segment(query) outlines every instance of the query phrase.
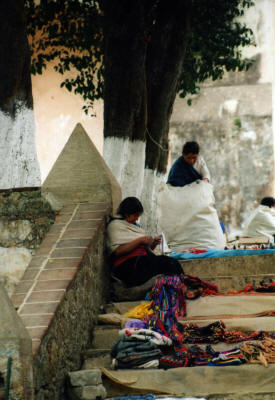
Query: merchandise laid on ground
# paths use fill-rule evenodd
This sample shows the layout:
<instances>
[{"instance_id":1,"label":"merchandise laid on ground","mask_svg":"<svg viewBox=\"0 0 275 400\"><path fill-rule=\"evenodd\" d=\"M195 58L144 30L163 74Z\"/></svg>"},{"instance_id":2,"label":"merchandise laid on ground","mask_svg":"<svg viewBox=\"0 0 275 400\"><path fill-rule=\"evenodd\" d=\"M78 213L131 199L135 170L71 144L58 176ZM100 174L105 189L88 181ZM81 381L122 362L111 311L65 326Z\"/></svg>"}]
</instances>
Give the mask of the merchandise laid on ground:
<instances>
[{"instance_id":1,"label":"merchandise laid on ground","mask_svg":"<svg viewBox=\"0 0 275 400\"><path fill-rule=\"evenodd\" d=\"M262 281L252 269L249 273L254 274L254 284L250 283L237 290L232 288L222 293L217 285L186 273L179 276L157 278L153 287L147 294L144 300L132 302L116 302L109 306L105 314L99 315L99 326L94 335L94 352L100 348L104 353L104 362L96 364L96 360L92 358L92 349L82 368L100 368L103 374L105 387L109 398L116 395L132 395L140 393L152 393L163 396L200 397L215 398L220 395L235 395L234 399L241 395L250 394L256 398L261 398L261 394L269 394L275 398L275 382L273 378L275 370L275 283L268 276ZM206 268L207 260L201 260L201 269ZM105 333L108 337L107 342L103 343ZM120 329L110 327L111 324L119 326ZM117 340L114 335L117 329ZM186 261L181 265L186 266Z\"/></svg>"},{"instance_id":2,"label":"merchandise laid on ground","mask_svg":"<svg viewBox=\"0 0 275 400\"><path fill-rule=\"evenodd\" d=\"M211 249L205 250L193 249L188 251L180 252L171 252L170 255L172 257L179 260L198 259L204 258L225 257L245 256L260 255L275 254L275 249L269 248L264 249L235 249L221 250Z\"/></svg>"}]
</instances>

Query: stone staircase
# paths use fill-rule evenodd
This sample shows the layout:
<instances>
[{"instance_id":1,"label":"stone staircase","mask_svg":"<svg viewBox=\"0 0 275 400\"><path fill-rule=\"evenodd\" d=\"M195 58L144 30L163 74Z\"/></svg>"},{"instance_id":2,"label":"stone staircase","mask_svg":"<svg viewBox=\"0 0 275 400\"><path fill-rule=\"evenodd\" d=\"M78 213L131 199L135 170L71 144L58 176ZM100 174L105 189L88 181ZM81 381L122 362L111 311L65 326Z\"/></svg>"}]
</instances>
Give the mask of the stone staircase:
<instances>
[{"instance_id":1,"label":"stone staircase","mask_svg":"<svg viewBox=\"0 0 275 400\"><path fill-rule=\"evenodd\" d=\"M180 397L203 397L214 400L222 399L231 400L275 399L275 392L269 384L269 375L275 375L275 364L270 364L267 368L245 364L241 366L178 368L166 370L154 370L154 375L158 374L163 379L173 380L173 375L179 374L186 385L186 389ZM254 256L219 259L208 259L192 261L182 263L185 273L194 275L220 284L223 292L232 289L239 290L249 283L257 283L264 279L275 279L275 255L267 256ZM111 361L109 353L112 345L118 337L120 326L108 325L97 325L93 333L92 347L83 354L84 359L81 374L89 373L92 369L99 370L103 368L111 369ZM99 384L104 386L107 398L144 393L142 390L117 383L102 374L102 380ZM117 312L123 313L141 302L110 303L106 308L106 313ZM275 331L275 317L266 317L256 319L260 329L264 330ZM70 399L75 400L94 399L98 397L92 387L81 397L74 397L72 388ZM253 380L253 374L261 375L263 382L268 382L260 387L255 387ZM222 381L229 380L236 383L230 390L223 390ZM214 347L218 350L237 347L233 345L220 344ZM207 385L211 387L210 394L205 395L203 391L206 378ZM204 324L214 321L209 314L209 319ZM120 370L122 376L130 371ZM244 319L240 319L240 325L245 324ZM146 370L142 370L140 374L146 374ZM190 382L197 382L192 386ZM166 398L172 396L166 394Z\"/></svg>"}]
</instances>

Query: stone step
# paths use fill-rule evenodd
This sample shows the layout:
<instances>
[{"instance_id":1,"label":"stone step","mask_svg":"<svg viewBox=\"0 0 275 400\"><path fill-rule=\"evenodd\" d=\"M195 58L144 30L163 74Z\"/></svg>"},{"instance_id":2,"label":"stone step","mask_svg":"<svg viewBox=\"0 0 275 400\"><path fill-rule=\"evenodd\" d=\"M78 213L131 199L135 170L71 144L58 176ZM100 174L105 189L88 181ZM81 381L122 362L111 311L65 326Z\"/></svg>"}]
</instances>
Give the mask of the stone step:
<instances>
[{"instance_id":1,"label":"stone step","mask_svg":"<svg viewBox=\"0 0 275 400\"><path fill-rule=\"evenodd\" d=\"M185 261L180 261L185 273L186 274L190 274L204 280L212 282L218 285L220 292L226 292L232 289L238 290L242 289L249 284L255 285L264 280L275 280L275 254L269 254L267 255L238 256L234 257L213 258L197 259Z\"/></svg>"},{"instance_id":2,"label":"stone step","mask_svg":"<svg viewBox=\"0 0 275 400\"><path fill-rule=\"evenodd\" d=\"M213 400L275 400L275 385L273 377L275 373L275 364L270 364L267 369L260 365L245 364L240 366L214 367L200 367L178 368L164 370L160 369L150 370L127 370L107 371L108 377L103 374L102 381L107 393L108 398L146 393L155 393L160 397L186 397L205 398Z\"/></svg>"},{"instance_id":3,"label":"stone step","mask_svg":"<svg viewBox=\"0 0 275 400\"><path fill-rule=\"evenodd\" d=\"M82 367L82 370L97 368L99 368L103 367L109 369L111 366L111 362L110 349L89 349L83 354L84 360Z\"/></svg>"},{"instance_id":4,"label":"stone step","mask_svg":"<svg viewBox=\"0 0 275 400\"><path fill-rule=\"evenodd\" d=\"M275 317L262 317L258 318L251 318L221 319L225 324L227 330L242 330L245 332L250 332L259 330L271 332L275 332ZM180 324L189 323L202 326L206 326L217 321L217 319L212 319L209 317L204 320L194 319L186 321L187 320L179 320Z\"/></svg>"},{"instance_id":5,"label":"stone step","mask_svg":"<svg viewBox=\"0 0 275 400\"><path fill-rule=\"evenodd\" d=\"M233 289L237 291L241 290L249 284L254 286L258 285L261 281L265 280L267 282L271 281L269 280L275 281L275 274L259 274L257 275L251 275L241 276L243 275L235 276L222 276L218 277L208 276L204 276L200 275L199 277L203 280L211 282L218 286L220 292L225 293Z\"/></svg>"},{"instance_id":6,"label":"stone step","mask_svg":"<svg viewBox=\"0 0 275 400\"><path fill-rule=\"evenodd\" d=\"M260 365L245 364L241 366L221 367L194 367L184 368L144 370L133 369L129 370L118 370L94 368L78 371L69 374L71 385L69 398L75 400L80 398L91 399L95 399L96 395L111 398L115 397L151 393L155 393L157 397L174 397L185 397L206 398L210 400L275 400L275 383L273 377L275 373L275 364L270 364L267 369ZM95 382L95 374L98 379Z\"/></svg>"},{"instance_id":7,"label":"stone step","mask_svg":"<svg viewBox=\"0 0 275 400\"><path fill-rule=\"evenodd\" d=\"M119 338L118 335L119 328L112 325L99 325L97 326L96 326L93 332L92 348L95 349L110 349L114 342Z\"/></svg>"}]
</instances>

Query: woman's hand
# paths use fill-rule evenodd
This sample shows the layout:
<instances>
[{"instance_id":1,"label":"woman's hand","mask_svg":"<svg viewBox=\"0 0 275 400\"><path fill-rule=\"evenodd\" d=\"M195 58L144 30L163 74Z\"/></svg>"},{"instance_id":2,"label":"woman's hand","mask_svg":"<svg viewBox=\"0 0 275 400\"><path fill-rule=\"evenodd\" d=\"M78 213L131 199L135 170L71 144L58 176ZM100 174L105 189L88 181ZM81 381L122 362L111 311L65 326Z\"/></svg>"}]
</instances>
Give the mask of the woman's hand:
<instances>
[{"instance_id":1,"label":"woman's hand","mask_svg":"<svg viewBox=\"0 0 275 400\"><path fill-rule=\"evenodd\" d=\"M151 247L154 241L153 237L151 236L143 236L141 237L136 239L128 243L126 243L117 247L118 248L114 251L114 255L117 257L127 254L139 247L148 247L153 248Z\"/></svg>"},{"instance_id":2,"label":"woman's hand","mask_svg":"<svg viewBox=\"0 0 275 400\"><path fill-rule=\"evenodd\" d=\"M153 242L150 247L152 248L150 249L153 249L158 245L161 243L161 235L156 236L153 240Z\"/></svg>"},{"instance_id":3,"label":"woman's hand","mask_svg":"<svg viewBox=\"0 0 275 400\"><path fill-rule=\"evenodd\" d=\"M141 244L145 246L151 247L154 241L154 238L151 236L144 236L140 238L141 240Z\"/></svg>"}]
</instances>

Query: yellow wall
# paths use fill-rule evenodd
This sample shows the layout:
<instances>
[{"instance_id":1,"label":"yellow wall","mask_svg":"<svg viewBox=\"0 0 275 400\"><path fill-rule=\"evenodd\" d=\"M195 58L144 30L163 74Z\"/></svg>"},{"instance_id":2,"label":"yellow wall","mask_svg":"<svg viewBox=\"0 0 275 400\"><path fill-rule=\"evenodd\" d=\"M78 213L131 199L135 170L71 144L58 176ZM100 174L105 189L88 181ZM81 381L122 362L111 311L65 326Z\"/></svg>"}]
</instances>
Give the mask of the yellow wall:
<instances>
[{"instance_id":1,"label":"yellow wall","mask_svg":"<svg viewBox=\"0 0 275 400\"><path fill-rule=\"evenodd\" d=\"M90 117L85 114L82 109L83 103L81 96L69 92L64 88L60 88L60 84L65 77L54 71L53 67L50 63L47 69L42 75L32 76L34 107L36 129L35 136L38 159L40 164L42 184L45 179L72 132L76 124L80 122L88 134L99 151L102 153L103 145L103 104L101 101L96 103L95 107L96 117Z\"/></svg>"}]
</instances>

